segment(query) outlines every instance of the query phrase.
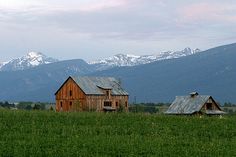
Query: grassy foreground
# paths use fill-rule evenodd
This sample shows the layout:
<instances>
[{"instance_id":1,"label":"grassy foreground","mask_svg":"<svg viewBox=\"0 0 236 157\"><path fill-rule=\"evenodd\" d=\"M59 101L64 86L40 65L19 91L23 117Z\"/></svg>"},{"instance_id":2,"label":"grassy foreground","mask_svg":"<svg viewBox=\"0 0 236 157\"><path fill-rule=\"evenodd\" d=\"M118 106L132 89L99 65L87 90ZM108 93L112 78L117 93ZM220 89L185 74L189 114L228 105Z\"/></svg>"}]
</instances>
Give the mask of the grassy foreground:
<instances>
[{"instance_id":1,"label":"grassy foreground","mask_svg":"<svg viewBox=\"0 0 236 157\"><path fill-rule=\"evenodd\" d=\"M214 157L219 156L236 156L236 116L226 116L222 118L216 117L184 117L137 114L99 113L63 113L31 111L16 111L0 110L0 156L91 156L189 156L210 156Z\"/></svg>"}]
</instances>

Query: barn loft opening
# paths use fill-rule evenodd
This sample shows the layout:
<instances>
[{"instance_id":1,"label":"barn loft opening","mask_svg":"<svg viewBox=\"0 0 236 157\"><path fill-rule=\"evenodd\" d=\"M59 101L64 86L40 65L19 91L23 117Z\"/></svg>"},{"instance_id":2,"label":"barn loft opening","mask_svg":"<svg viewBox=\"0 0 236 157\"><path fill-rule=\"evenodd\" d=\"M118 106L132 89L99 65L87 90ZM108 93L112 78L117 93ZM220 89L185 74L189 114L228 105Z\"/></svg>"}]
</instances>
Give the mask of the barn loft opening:
<instances>
[{"instance_id":1,"label":"barn loft opening","mask_svg":"<svg viewBox=\"0 0 236 157\"><path fill-rule=\"evenodd\" d=\"M110 101L104 101L104 106L112 106L112 102Z\"/></svg>"},{"instance_id":2,"label":"barn loft opening","mask_svg":"<svg viewBox=\"0 0 236 157\"><path fill-rule=\"evenodd\" d=\"M213 108L212 103L207 103L206 105L206 109L209 110L213 110Z\"/></svg>"},{"instance_id":3,"label":"barn loft opening","mask_svg":"<svg viewBox=\"0 0 236 157\"><path fill-rule=\"evenodd\" d=\"M69 96L72 96L72 90L69 91Z\"/></svg>"}]
</instances>

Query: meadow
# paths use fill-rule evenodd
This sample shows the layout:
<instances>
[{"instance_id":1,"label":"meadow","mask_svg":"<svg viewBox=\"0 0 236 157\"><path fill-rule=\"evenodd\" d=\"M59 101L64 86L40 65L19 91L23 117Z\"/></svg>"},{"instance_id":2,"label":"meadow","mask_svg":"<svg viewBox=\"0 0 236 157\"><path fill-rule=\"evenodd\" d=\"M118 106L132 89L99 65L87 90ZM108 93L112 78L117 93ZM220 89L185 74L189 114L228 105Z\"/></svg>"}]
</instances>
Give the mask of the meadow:
<instances>
[{"instance_id":1,"label":"meadow","mask_svg":"<svg viewBox=\"0 0 236 157\"><path fill-rule=\"evenodd\" d=\"M193 116L171 116L151 114L135 113L58 113L46 111L20 111L0 110L0 156L91 156L180 156L205 156L209 157L226 156L236 156L236 116L210 117L205 116L201 117Z\"/></svg>"}]
</instances>

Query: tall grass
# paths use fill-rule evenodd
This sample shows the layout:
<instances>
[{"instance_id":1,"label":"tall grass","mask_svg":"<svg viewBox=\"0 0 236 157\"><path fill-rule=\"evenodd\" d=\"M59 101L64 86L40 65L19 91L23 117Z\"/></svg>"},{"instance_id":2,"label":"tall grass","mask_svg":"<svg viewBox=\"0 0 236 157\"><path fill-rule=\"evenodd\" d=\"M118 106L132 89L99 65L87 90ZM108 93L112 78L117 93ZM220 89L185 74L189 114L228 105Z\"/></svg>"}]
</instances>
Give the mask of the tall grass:
<instances>
[{"instance_id":1,"label":"tall grass","mask_svg":"<svg viewBox=\"0 0 236 157\"><path fill-rule=\"evenodd\" d=\"M216 117L190 117L157 115L109 113L60 113L40 111L18 111L0 110L0 156L210 156L214 157L219 156L236 156L236 116L226 116L222 118Z\"/></svg>"}]
</instances>

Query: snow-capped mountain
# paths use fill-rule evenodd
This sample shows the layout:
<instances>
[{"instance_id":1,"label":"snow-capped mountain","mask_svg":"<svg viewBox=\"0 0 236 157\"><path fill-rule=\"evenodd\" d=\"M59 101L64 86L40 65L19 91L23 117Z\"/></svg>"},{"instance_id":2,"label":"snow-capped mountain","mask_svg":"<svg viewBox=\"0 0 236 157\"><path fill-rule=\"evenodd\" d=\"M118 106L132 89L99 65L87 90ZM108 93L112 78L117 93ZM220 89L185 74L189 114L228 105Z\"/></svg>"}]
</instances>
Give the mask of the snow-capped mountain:
<instances>
[{"instance_id":1,"label":"snow-capped mountain","mask_svg":"<svg viewBox=\"0 0 236 157\"><path fill-rule=\"evenodd\" d=\"M39 52L29 52L28 54L20 58L14 59L8 62L3 62L5 63L0 64L0 71L10 71L23 70L31 68L39 65L53 63L53 62L57 62L58 60L47 56Z\"/></svg>"},{"instance_id":2,"label":"snow-capped mountain","mask_svg":"<svg viewBox=\"0 0 236 157\"><path fill-rule=\"evenodd\" d=\"M0 69L6 64L9 62L0 62Z\"/></svg>"},{"instance_id":3,"label":"snow-capped mountain","mask_svg":"<svg viewBox=\"0 0 236 157\"><path fill-rule=\"evenodd\" d=\"M171 102L177 93L185 93L191 89L198 89L203 93L210 93L217 96L217 101L222 102L236 102L235 92L236 86L235 82L236 78L235 71L236 73L236 52L236 43L233 44L217 47L204 51L195 55L189 55L196 52L188 53L188 57L182 57L178 59L169 60L165 60L148 64L125 68L123 67L117 67L106 71L97 71L94 69L94 65L88 65L85 61L76 59L58 62L41 66L27 70L5 72L0 72L0 100L15 102L19 101L50 102L54 102L55 98L54 93L69 76L79 76L83 75L96 76L110 76L121 79L124 87L129 92L131 100L132 98L137 97L137 102ZM143 90L145 86L145 95ZM215 86L218 84L223 86Z\"/></svg>"},{"instance_id":4,"label":"snow-capped mountain","mask_svg":"<svg viewBox=\"0 0 236 157\"><path fill-rule=\"evenodd\" d=\"M89 64L94 65L99 69L97 70L102 70L107 69L112 67L121 66L133 66L137 65L150 63L156 61L168 59L178 58L194 54L200 52L200 50L198 49L185 48L184 50L180 51L170 51L162 52L158 54L148 55L144 55L140 56L128 54L118 54L114 56L100 60L89 62Z\"/></svg>"},{"instance_id":5,"label":"snow-capped mountain","mask_svg":"<svg viewBox=\"0 0 236 157\"><path fill-rule=\"evenodd\" d=\"M195 50L188 48L183 49L185 50L179 51L168 51L155 54L151 55L142 55L142 56L127 54L118 54L114 56L100 60L95 61L91 62L88 62L89 66L95 70L105 70L113 67L128 66L135 66L137 65L150 63L156 61L168 59L177 58L194 54L201 51L199 49L195 49ZM8 62L6 62L0 63L0 71L10 71L23 70L38 66L39 65L57 62L58 60L47 56L39 52L29 52L28 54L20 58L14 59Z\"/></svg>"}]
</instances>

